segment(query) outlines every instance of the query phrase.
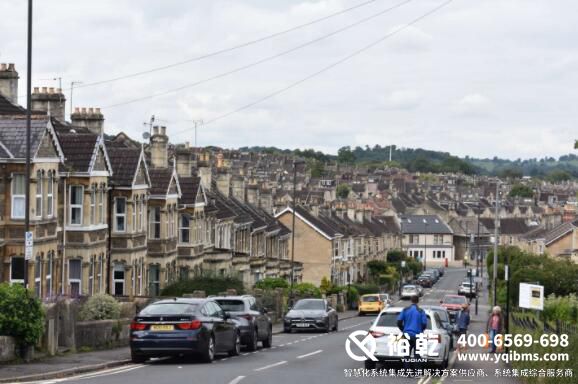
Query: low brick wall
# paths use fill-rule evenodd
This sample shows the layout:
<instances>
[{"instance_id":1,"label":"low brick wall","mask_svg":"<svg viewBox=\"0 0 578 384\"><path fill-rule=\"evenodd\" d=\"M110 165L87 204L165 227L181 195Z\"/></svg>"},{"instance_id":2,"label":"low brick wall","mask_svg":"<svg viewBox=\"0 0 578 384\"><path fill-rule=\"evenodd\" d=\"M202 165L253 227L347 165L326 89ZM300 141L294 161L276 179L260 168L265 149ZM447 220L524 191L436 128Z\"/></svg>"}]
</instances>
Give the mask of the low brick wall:
<instances>
[{"instance_id":1,"label":"low brick wall","mask_svg":"<svg viewBox=\"0 0 578 384\"><path fill-rule=\"evenodd\" d=\"M0 336L0 362L4 362L14 360L16 357L16 343L14 338L9 336Z\"/></svg>"},{"instance_id":2,"label":"low brick wall","mask_svg":"<svg viewBox=\"0 0 578 384\"><path fill-rule=\"evenodd\" d=\"M76 349L86 348L97 349L124 346L128 345L129 341L130 325L130 319L121 319L119 320L80 321L76 323L75 330L75 335Z\"/></svg>"}]
</instances>

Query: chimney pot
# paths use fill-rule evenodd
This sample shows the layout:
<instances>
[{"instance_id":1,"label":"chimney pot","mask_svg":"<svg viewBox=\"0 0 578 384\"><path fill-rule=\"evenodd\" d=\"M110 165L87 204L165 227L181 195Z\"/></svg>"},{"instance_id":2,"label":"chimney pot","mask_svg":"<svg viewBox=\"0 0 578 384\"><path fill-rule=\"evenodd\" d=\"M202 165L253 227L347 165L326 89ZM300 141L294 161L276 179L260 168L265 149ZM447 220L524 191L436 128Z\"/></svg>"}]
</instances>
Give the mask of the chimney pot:
<instances>
[{"instance_id":1,"label":"chimney pot","mask_svg":"<svg viewBox=\"0 0 578 384\"><path fill-rule=\"evenodd\" d=\"M86 107L82 107L81 110L82 113L85 114L86 114L87 110Z\"/></svg>"},{"instance_id":2,"label":"chimney pot","mask_svg":"<svg viewBox=\"0 0 578 384\"><path fill-rule=\"evenodd\" d=\"M34 89L33 93L39 93L39 87L34 87Z\"/></svg>"},{"instance_id":3,"label":"chimney pot","mask_svg":"<svg viewBox=\"0 0 578 384\"><path fill-rule=\"evenodd\" d=\"M80 108L79 107L75 107L75 109L74 113L79 113L80 112Z\"/></svg>"},{"instance_id":4,"label":"chimney pot","mask_svg":"<svg viewBox=\"0 0 578 384\"><path fill-rule=\"evenodd\" d=\"M0 65L0 69L4 71L7 69L7 64L5 63L1 63Z\"/></svg>"},{"instance_id":5,"label":"chimney pot","mask_svg":"<svg viewBox=\"0 0 578 384\"><path fill-rule=\"evenodd\" d=\"M88 113L93 114L93 108L91 107L88 108Z\"/></svg>"},{"instance_id":6,"label":"chimney pot","mask_svg":"<svg viewBox=\"0 0 578 384\"><path fill-rule=\"evenodd\" d=\"M57 93L61 94L62 93L62 89L60 88L58 88L56 89Z\"/></svg>"},{"instance_id":7,"label":"chimney pot","mask_svg":"<svg viewBox=\"0 0 578 384\"><path fill-rule=\"evenodd\" d=\"M153 126L153 133L154 135L158 135L159 133L159 127L157 126Z\"/></svg>"},{"instance_id":8,"label":"chimney pot","mask_svg":"<svg viewBox=\"0 0 578 384\"><path fill-rule=\"evenodd\" d=\"M161 133L161 135L166 135L166 126L162 126L160 127Z\"/></svg>"},{"instance_id":9,"label":"chimney pot","mask_svg":"<svg viewBox=\"0 0 578 384\"><path fill-rule=\"evenodd\" d=\"M100 114L101 114L101 109L102 108L98 107L96 108L95 109L95 113Z\"/></svg>"},{"instance_id":10,"label":"chimney pot","mask_svg":"<svg viewBox=\"0 0 578 384\"><path fill-rule=\"evenodd\" d=\"M48 92L51 94L55 93L54 92L54 87L50 87L49 89L48 87Z\"/></svg>"},{"instance_id":11,"label":"chimney pot","mask_svg":"<svg viewBox=\"0 0 578 384\"><path fill-rule=\"evenodd\" d=\"M8 70L11 71L15 71L15 67L14 63L9 63L8 66Z\"/></svg>"},{"instance_id":12,"label":"chimney pot","mask_svg":"<svg viewBox=\"0 0 578 384\"><path fill-rule=\"evenodd\" d=\"M47 87L42 87L42 93L47 93Z\"/></svg>"}]
</instances>

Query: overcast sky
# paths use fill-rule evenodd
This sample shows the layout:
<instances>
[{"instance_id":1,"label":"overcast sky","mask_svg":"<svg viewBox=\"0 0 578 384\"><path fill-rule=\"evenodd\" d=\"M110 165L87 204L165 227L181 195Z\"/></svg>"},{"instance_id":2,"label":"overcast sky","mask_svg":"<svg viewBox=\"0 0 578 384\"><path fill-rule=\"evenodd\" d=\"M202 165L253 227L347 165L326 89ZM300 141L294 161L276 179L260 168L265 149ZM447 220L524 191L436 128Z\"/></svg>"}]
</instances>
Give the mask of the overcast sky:
<instances>
[{"instance_id":1,"label":"overcast sky","mask_svg":"<svg viewBox=\"0 0 578 384\"><path fill-rule=\"evenodd\" d=\"M341 146L394 145L447 151L460 156L519 158L557 156L571 152L575 137L578 93L577 2L572 0L455 0L445 8L356 57L269 100L198 129L199 145L235 146L270 145L285 148L313 148L333 153ZM132 0L54 0L35 2L34 27L33 86L59 86L52 78L62 77L63 88L70 88L70 81L92 82L104 80L188 59L249 41L314 20L367 1L363 0ZM143 123L154 114L166 128L172 142L194 141L191 119L208 121L253 102L322 69L431 10L445 0L416 0L353 28L289 54L238 73L160 97L111 108L107 106L194 83L298 46L402 2L404 0L376 0L368 5L262 43L148 75L75 90L73 100L75 107L103 107L107 133L125 132L139 140L145 130ZM0 4L0 62L15 62L21 76L20 94L25 95L26 61L26 1L2 0Z\"/></svg>"}]
</instances>

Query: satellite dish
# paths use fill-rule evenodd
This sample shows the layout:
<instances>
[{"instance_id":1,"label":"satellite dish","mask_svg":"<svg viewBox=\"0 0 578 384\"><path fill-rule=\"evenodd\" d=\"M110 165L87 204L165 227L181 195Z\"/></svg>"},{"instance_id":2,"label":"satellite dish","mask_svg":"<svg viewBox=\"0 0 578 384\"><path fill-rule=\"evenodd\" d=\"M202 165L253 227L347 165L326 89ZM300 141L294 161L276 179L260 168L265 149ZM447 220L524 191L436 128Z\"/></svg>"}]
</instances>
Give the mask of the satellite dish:
<instances>
[{"instance_id":1,"label":"satellite dish","mask_svg":"<svg viewBox=\"0 0 578 384\"><path fill-rule=\"evenodd\" d=\"M150 133L145 131L146 132L143 132L142 136L144 140L148 140L150 137Z\"/></svg>"}]
</instances>

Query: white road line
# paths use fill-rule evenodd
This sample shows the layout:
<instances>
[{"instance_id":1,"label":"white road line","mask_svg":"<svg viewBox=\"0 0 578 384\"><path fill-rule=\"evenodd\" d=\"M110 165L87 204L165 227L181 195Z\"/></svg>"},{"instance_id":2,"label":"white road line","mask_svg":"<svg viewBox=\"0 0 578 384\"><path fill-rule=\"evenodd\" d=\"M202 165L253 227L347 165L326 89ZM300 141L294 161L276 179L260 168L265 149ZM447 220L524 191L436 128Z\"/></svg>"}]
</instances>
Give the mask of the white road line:
<instances>
[{"instance_id":1,"label":"white road line","mask_svg":"<svg viewBox=\"0 0 578 384\"><path fill-rule=\"evenodd\" d=\"M286 345L284 344L280 344L279 347L283 347Z\"/></svg>"},{"instance_id":2,"label":"white road line","mask_svg":"<svg viewBox=\"0 0 578 384\"><path fill-rule=\"evenodd\" d=\"M244 356L248 355L248 353L243 353L240 355Z\"/></svg>"},{"instance_id":3,"label":"white road line","mask_svg":"<svg viewBox=\"0 0 578 384\"><path fill-rule=\"evenodd\" d=\"M262 367L253 370L256 371L260 371L264 370L278 366L282 365L287 363L287 361L282 361Z\"/></svg>"},{"instance_id":4,"label":"white road line","mask_svg":"<svg viewBox=\"0 0 578 384\"><path fill-rule=\"evenodd\" d=\"M323 352L323 350L319 350L306 354L298 356L297 355L297 359L301 359L307 357Z\"/></svg>"},{"instance_id":5,"label":"white road line","mask_svg":"<svg viewBox=\"0 0 578 384\"><path fill-rule=\"evenodd\" d=\"M241 380L245 378L245 376L239 376L237 377L228 383L231 384L238 384Z\"/></svg>"},{"instance_id":6,"label":"white road line","mask_svg":"<svg viewBox=\"0 0 578 384\"><path fill-rule=\"evenodd\" d=\"M118 367L96 372L92 372L84 374L63 378L59 379L30 382L33 383L52 384L64 382L72 380L89 379L99 377L112 375L127 372L136 369L144 367L146 365L132 365L130 366Z\"/></svg>"}]
</instances>

